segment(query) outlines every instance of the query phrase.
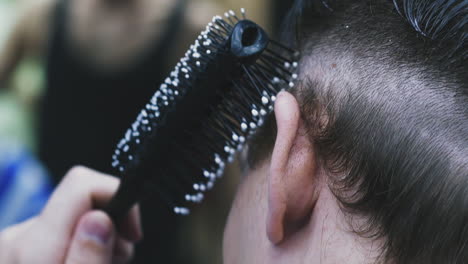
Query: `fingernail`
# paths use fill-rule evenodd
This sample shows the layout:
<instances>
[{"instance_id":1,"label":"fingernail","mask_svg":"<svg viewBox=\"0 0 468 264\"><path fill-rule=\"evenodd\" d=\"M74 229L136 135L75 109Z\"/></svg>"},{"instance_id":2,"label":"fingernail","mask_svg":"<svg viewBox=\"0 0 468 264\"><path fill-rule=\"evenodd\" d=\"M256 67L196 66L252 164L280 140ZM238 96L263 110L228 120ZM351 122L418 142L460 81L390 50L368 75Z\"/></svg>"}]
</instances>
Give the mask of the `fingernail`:
<instances>
[{"instance_id":1,"label":"fingernail","mask_svg":"<svg viewBox=\"0 0 468 264\"><path fill-rule=\"evenodd\" d=\"M142 228L141 223L138 223L136 231L136 237L135 242L141 241L143 238L144 237Z\"/></svg>"},{"instance_id":2,"label":"fingernail","mask_svg":"<svg viewBox=\"0 0 468 264\"><path fill-rule=\"evenodd\" d=\"M80 229L81 234L87 238L95 241L99 243L104 245L108 243L111 237L112 231L112 224L108 218L102 213L97 212L93 212L86 216L84 220Z\"/></svg>"},{"instance_id":3,"label":"fingernail","mask_svg":"<svg viewBox=\"0 0 468 264\"><path fill-rule=\"evenodd\" d=\"M287 95L287 92L285 91L280 91L277 95L277 99L281 98Z\"/></svg>"}]
</instances>

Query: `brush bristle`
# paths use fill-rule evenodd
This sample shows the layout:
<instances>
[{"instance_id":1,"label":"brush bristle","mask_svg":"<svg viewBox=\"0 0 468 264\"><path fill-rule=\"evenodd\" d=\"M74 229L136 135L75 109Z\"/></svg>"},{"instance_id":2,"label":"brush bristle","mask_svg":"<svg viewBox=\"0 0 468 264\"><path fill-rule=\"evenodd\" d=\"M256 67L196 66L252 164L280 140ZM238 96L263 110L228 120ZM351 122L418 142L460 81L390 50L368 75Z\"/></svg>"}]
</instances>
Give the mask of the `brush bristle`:
<instances>
[{"instance_id":1,"label":"brush bristle","mask_svg":"<svg viewBox=\"0 0 468 264\"><path fill-rule=\"evenodd\" d=\"M263 123L267 115L271 113L278 92L293 87L296 75L298 53L270 40L265 50L252 62L245 62L241 60L225 60L231 57L227 48L232 31L238 22L245 20L245 10L241 9L241 19L232 10L225 13L225 19L215 16L170 74L138 116L116 148L112 164L125 177L138 177L134 174L159 174L140 176L146 190L156 188L151 192L158 192L175 213L184 215L189 214L188 204L201 202L206 191L211 189L218 178L222 176L226 164L234 159L236 153L243 148L249 138ZM207 86L214 86L208 99L197 100L202 97ZM168 132L163 131L165 126L172 126ZM160 167L154 169L149 164ZM214 74L219 67L221 72ZM220 76L227 72L227 76ZM185 97L192 97L191 101ZM223 87L214 87L218 84Z\"/></svg>"}]
</instances>

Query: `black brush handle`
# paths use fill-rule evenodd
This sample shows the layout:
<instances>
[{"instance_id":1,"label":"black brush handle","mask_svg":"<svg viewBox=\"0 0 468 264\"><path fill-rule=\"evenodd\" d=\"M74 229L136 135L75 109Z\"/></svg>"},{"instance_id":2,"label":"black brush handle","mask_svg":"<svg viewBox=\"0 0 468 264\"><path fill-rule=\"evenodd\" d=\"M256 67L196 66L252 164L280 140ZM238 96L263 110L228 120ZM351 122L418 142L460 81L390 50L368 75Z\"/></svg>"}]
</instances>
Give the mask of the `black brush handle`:
<instances>
[{"instance_id":1,"label":"black brush handle","mask_svg":"<svg viewBox=\"0 0 468 264\"><path fill-rule=\"evenodd\" d=\"M111 200L108 204L103 210L107 213L115 224L120 222L120 220L126 216L131 208L141 199L141 190L137 182L131 180L136 178L134 177L123 177L117 191L114 195Z\"/></svg>"}]
</instances>

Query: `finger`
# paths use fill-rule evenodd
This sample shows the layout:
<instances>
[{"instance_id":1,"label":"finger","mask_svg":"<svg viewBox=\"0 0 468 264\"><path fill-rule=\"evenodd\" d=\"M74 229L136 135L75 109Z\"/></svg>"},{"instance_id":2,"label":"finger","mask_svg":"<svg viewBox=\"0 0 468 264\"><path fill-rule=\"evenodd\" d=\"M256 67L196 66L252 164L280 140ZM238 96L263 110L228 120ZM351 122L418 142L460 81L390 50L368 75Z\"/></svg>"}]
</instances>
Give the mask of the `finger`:
<instances>
[{"instance_id":1,"label":"finger","mask_svg":"<svg viewBox=\"0 0 468 264\"><path fill-rule=\"evenodd\" d=\"M11 240L16 237L20 236L21 233L25 232L33 225L36 220L36 217L32 217L26 221L18 224L13 225L5 229L0 232L0 238L3 240L7 241Z\"/></svg>"},{"instance_id":2,"label":"finger","mask_svg":"<svg viewBox=\"0 0 468 264\"><path fill-rule=\"evenodd\" d=\"M83 167L75 167L67 174L55 191L44 209L41 213L39 217L43 222L54 230L54 234L62 236L59 240L67 239L72 236L72 231L76 225L77 220L88 211L100 205L104 205L112 196L117 190L119 182L117 178L93 171Z\"/></svg>"},{"instance_id":3,"label":"finger","mask_svg":"<svg viewBox=\"0 0 468 264\"><path fill-rule=\"evenodd\" d=\"M5 229L0 232L0 263L16 263L19 261L14 258L18 257L16 252L21 252L20 250L24 243L21 243L21 238L24 233L29 231L31 225L34 225L35 218L31 218L31 219L23 223L15 225Z\"/></svg>"},{"instance_id":4,"label":"finger","mask_svg":"<svg viewBox=\"0 0 468 264\"><path fill-rule=\"evenodd\" d=\"M140 212L139 207L138 205L135 205L131 210L127 216L123 219L121 223L118 223L118 230L121 236L126 239L132 242L136 242L142 239L143 238L143 234L140 216Z\"/></svg>"},{"instance_id":5,"label":"finger","mask_svg":"<svg viewBox=\"0 0 468 264\"><path fill-rule=\"evenodd\" d=\"M113 225L109 217L104 213L100 211L92 211L87 213L82 217L80 219L72 239L65 261L68 264L106 264L111 263L113 254L114 244L116 236Z\"/></svg>"},{"instance_id":6,"label":"finger","mask_svg":"<svg viewBox=\"0 0 468 264\"><path fill-rule=\"evenodd\" d=\"M114 248L114 253L112 263L114 264L129 263L133 256L134 250L134 245L130 242L127 240L122 238L118 238L115 243Z\"/></svg>"}]
</instances>

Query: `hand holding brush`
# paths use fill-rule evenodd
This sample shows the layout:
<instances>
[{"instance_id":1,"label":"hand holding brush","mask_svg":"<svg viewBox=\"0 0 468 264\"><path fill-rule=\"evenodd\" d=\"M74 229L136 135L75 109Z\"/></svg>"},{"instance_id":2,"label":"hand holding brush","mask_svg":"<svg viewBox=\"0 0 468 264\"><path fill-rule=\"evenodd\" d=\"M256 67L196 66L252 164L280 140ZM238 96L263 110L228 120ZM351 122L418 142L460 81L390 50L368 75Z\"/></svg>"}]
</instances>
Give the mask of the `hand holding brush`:
<instances>
[{"instance_id":1,"label":"hand holding brush","mask_svg":"<svg viewBox=\"0 0 468 264\"><path fill-rule=\"evenodd\" d=\"M137 207L133 207L119 223L119 233L107 214L94 209L107 203L116 190L120 181L114 177L102 174L83 167L76 167L68 172L54 192L45 207L39 215L24 222L0 231L0 263L10 263L25 264L38 263L57 264L61 263L88 264L128 263L132 257L134 243L142 239L142 231Z\"/></svg>"}]
</instances>

